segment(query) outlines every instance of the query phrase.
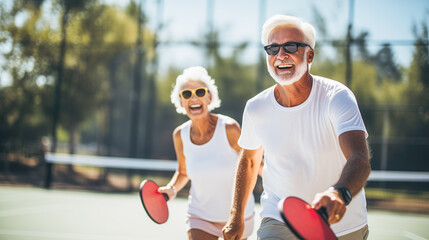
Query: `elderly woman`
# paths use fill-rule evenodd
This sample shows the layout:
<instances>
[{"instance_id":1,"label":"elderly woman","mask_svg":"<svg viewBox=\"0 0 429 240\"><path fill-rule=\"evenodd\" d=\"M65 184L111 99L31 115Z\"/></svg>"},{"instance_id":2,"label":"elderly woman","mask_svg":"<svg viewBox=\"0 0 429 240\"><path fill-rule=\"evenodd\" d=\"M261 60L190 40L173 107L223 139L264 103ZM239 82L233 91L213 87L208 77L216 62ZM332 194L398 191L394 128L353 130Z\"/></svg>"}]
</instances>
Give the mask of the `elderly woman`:
<instances>
[{"instance_id":1,"label":"elderly woman","mask_svg":"<svg viewBox=\"0 0 429 240\"><path fill-rule=\"evenodd\" d=\"M178 163L178 168L168 185L160 188L158 192L167 193L171 200L191 179L191 187L188 199L188 207L186 225L189 239L196 240L196 239L207 240L222 238L222 229L229 217L232 203L234 183L238 161L238 155L241 150L237 143L241 131L238 123L233 119L224 115L211 113L212 110L220 106L220 101L217 88L214 81L203 67L196 66L185 69L182 74L177 77L175 86L171 95L171 101L176 107L177 112L188 116L190 120L177 127L172 134ZM252 195L248 201L245 213L245 230L243 238L247 238L252 232L254 223L254 199Z\"/></svg>"}]
</instances>

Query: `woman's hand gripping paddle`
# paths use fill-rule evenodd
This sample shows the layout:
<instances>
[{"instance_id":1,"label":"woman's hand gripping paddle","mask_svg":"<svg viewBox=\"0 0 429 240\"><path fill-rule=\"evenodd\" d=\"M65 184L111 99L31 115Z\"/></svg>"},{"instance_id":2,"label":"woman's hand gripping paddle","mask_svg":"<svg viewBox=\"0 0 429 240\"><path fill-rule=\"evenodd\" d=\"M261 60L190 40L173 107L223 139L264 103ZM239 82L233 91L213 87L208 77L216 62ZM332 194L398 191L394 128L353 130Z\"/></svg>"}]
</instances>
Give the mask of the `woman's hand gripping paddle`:
<instances>
[{"instance_id":1,"label":"woman's hand gripping paddle","mask_svg":"<svg viewBox=\"0 0 429 240\"><path fill-rule=\"evenodd\" d=\"M337 239L334 233L330 227L328 221L328 217L325 207L318 210L313 209L310 204L299 198L295 197L289 197L280 201L278 205L281 216L288 226L296 236L300 239L311 240L315 239L322 240L333 240Z\"/></svg>"},{"instance_id":2,"label":"woman's hand gripping paddle","mask_svg":"<svg viewBox=\"0 0 429 240\"><path fill-rule=\"evenodd\" d=\"M150 180L144 180L140 185L139 191L140 195L141 201L146 212L151 219L156 223L160 224L165 223L168 219L169 213L167 203L168 199L169 199L167 194L163 194L158 191L158 185L154 182Z\"/></svg>"}]
</instances>

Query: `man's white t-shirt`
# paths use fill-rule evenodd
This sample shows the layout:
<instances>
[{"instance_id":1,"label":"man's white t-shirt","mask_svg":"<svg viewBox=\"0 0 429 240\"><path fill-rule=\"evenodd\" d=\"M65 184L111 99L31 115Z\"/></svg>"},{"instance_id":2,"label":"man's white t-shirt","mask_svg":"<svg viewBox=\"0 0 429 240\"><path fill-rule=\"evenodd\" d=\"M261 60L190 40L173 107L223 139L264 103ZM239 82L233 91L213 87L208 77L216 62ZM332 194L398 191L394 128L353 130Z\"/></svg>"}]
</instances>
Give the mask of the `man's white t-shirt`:
<instances>
[{"instance_id":1,"label":"man's white t-shirt","mask_svg":"<svg viewBox=\"0 0 429 240\"><path fill-rule=\"evenodd\" d=\"M306 101L296 107L283 107L275 100L274 91L275 86L269 88L259 94L248 101L244 111L241 136L238 142L243 149L256 149L262 145L264 150L264 165L262 178L264 191L261 197L261 203L262 207L261 218L268 217L283 221L278 211L277 204L283 198L289 196L298 196L311 204L314 199L316 193L323 192L338 181L346 160L340 148L338 138L342 133L353 130L362 130L368 135L354 95L347 87L336 81L318 76L313 76L313 83L311 93ZM332 230L339 236L358 230L367 224L366 200L363 188L360 193L356 195L348 206L344 218L338 223L332 225Z\"/></svg>"}]
</instances>

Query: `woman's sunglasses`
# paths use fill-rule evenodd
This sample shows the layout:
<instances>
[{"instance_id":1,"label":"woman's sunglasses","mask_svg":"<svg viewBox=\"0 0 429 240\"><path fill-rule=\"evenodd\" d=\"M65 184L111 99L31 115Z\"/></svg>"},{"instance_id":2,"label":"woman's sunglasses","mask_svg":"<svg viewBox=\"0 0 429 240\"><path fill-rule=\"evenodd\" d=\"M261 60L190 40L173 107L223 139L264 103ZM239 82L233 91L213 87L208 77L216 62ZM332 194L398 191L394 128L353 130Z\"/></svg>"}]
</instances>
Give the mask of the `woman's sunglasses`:
<instances>
[{"instance_id":1,"label":"woman's sunglasses","mask_svg":"<svg viewBox=\"0 0 429 240\"><path fill-rule=\"evenodd\" d=\"M183 99L187 100L191 98L194 93L198 98L204 98L208 91L208 89L204 87L200 87L193 90L187 89L183 89L185 90L180 91L180 95Z\"/></svg>"},{"instance_id":2,"label":"woman's sunglasses","mask_svg":"<svg viewBox=\"0 0 429 240\"><path fill-rule=\"evenodd\" d=\"M311 48L308 44L304 43L294 42L287 42L283 44L273 44L265 46L264 47L264 48L268 55L275 55L279 53L281 46L285 52L288 53L294 53L298 51L298 47L304 47L308 46Z\"/></svg>"}]
</instances>

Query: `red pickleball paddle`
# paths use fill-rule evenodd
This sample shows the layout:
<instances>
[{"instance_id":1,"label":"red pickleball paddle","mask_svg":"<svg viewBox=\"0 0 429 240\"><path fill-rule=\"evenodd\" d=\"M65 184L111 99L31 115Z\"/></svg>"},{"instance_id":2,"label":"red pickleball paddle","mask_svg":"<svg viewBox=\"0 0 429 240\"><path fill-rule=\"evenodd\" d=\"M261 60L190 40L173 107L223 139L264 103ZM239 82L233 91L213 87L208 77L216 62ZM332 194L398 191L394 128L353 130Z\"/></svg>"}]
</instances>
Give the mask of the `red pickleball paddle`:
<instances>
[{"instance_id":1,"label":"red pickleball paddle","mask_svg":"<svg viewBox=\"0 0 429 240\"><path fill-rule=\"evenodd\" d=\"M318 210L313 209L310 204L299 198L295 197L287 197L279 202L278 206L281 216L288 226L297 237L301 239L308 240L333 240L337 239L334 233L330 227L328 221L327 213L325 207Z\"/></svg>"},{"instance_id":2,"label":"red pickleball paddle","mask_svg":"<svg viewBox=\"0 0 429 240\"><path fill-rule=\"evenodd\" d=\"M149 217L156 223L160 224L165 223L168 219L169 213L167 204L168 198L168 194L162 194L158 192L158 185L154 182L150 180L144 180L140 185L140 198L144 208Z\"/></svg>"}]
</instances>

